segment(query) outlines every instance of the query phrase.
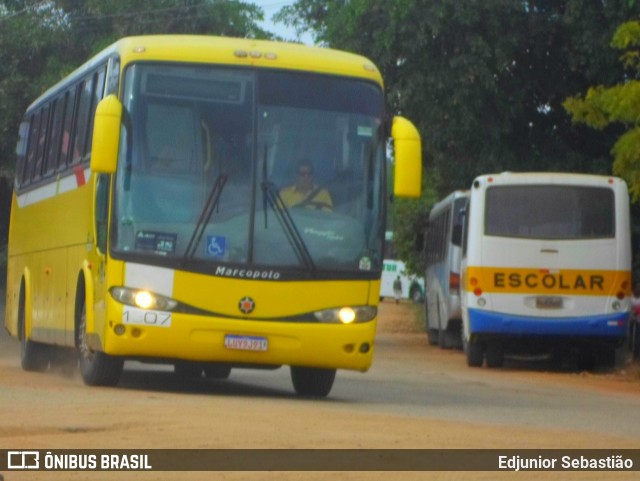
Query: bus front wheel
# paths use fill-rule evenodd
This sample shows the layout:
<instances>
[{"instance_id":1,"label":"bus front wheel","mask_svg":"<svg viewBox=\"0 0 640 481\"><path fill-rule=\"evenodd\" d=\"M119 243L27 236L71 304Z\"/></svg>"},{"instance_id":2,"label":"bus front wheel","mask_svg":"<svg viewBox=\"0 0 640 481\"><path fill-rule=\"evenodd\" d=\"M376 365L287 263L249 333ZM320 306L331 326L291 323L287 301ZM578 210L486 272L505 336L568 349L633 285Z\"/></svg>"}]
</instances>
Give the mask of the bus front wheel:
<instances>
[{"instance_id":1,"label":"bus front wheel","mask_svg":"<svg viewBox=\"0 0 640 481\"><path fill-rule=\"evenodd\" d=\"M25 318L25 296L23 287L20 293L19 307L18 312L18 335L21 342L21 347L20 351L21 359L21 366L23 370L28 371L41 372L47 370L49 363L49 349L46 345L29 340L26 335Z\"/></svg>"},{"instance_id":2,"label":"bus front wheel","mask_svg":"<svg viewBox=\"0 0 640 481\"><path fill-rule=\"evenodd\" d=\"M86 313L86 304L83 298L78 301L77 317L76 344L78 350L78 354L80 370L83 380L87 385L104 386L114 386L118 383L123 369L124 360L110 356L102 352L92 350L89 345L87 332Z\"/></svg>"},{"instance_id":3,"label":"bus front wheel","mask_svg":"<svg viewBox=\"0 0 640 481\"><path fill-rule=\"evenodd\" d=\"M335 379L336 369L330 369L314 368L291 366L291 376L294 388L297 394L302 396L317 397L326 397L331 390Z\"/></svg>"}]
</instances>

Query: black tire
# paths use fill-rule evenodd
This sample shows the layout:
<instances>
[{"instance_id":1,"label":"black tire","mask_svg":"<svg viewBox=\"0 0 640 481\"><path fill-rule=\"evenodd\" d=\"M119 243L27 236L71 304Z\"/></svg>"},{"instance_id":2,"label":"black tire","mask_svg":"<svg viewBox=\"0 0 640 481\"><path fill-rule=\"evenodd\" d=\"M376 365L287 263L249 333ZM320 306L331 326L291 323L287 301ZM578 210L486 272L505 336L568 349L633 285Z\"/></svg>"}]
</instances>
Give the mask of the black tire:
<instances>
[{"instance_id":1,"label":"black tire","mask_svg":"<svg viewBox=\"0 0 640 481\"><path fill-rule=\"evenodd\" d=\"M602 346L598 352L597 359L597 365L601 368L607 370L611 370L615 368L616 364L616 352L617 350L615 346Z\"/></svg>"},{"instance_id":2,"label":"black tire","mask_svg":"<svg viewBox=\"0 0 640 481\"><path fill-rule=\"evenodd\" d=\"M26 318L25 305L25 297L24 286L22 286L20 293L18 312L18 336L21 342L21 348L20 352L21 358L21 366L23 370L34 372L43 372L48 368L50 359L49 360L50 349L47 345L32 341L27 338L25 322Z\"/></svg>"},{"instance_id":3,"label":"black tire","mask_svg":"<svg viewBox=\"0 0 640 481\"><path fill-rule=\"evenodd\" d=\"M501 343L497 342L489 342L485 350L485 355L487 367L494 368L498 368L504 366L504 349Z\"/></svg>"},{"instance_id":4,"label":"black tire","mask_svg":"<svg viewBox=\"0 0 640 481\"><path fill-rule=\"evenodd\" d=\"M429 345L433 345L434 346L439 344L439 331L436 329L429 329L428 327L427 332L427 336Z\"/></svg>"},{"instance_id":5,"label":"black tire","mask_svg":"<svg viewBox=\"0 0 640 481\"><path fill-rule=\"evenodd\" d=\"M184 361L174 362L174 373L178 376L182 378L189 379L197 379L202 377L203 368L202 364L195 362Z\"/></svg>"},{"instance_id":6,"label":"black tire","mask_svg":"<svg viewBox=\"0 0 640 481\"><path fill-rule=\"evenodd\" d=\"M484 344L476 340L470 341L463 339L463 345L466 355L468 367L482 367L484 360Z\"/></svg>"},{"instance_id":7,"label":"black tire","mask_svg":"<svg viewBox=\"0 0 640 481\"><path fill-rule=\"evenodd\" d=\"M86 305L83 294L76 302L76 345L78 352L79 365L81 374L84 382L88 385L99 386L115 386L119 381L123 368L124 360L111 356L99 351L93 351L89 345L86 327Z\"/></svg>"},{"instance_id":8,"label":"black tire","mask_svg":"<svg viewBox=\"0 0 640 481\"><path fill-rule=\"evenodd\" d=\"M221 364L208 364L210 365L205 365L204 370L204 374L206 378L213 379L225 379L229 377L231 372L231 367L227 365Z\"/></svg>"},{"instance_id":9,"label":"black tire","mask_svg":"<svg viewBox=\"0 0 640 481\"><path fill-rule=\"evenodd\" d=\"M332 389L336 374L336 370L332 369L314 368L291 366L291 376L293 385L295 390L298 395L309 397L326 397Z\"/></svg>"},{"instance_id":10,"label":"black tire","mask_svg":"<svg viewBox=\"0 0 640 481\"><path fill-rule=\"evenodd\" d=\"M424 303L425 323L425 327L427 335L428 344L433 346L438 345L439 341L439 336L438 329L433 329L429 327L429 323L428 304L426 298Z\"/></svg>"},{"instance_id":11,"label":"black tire","mask_svg":"<svg viewBox=\"0 0 640 481\"><path fill-rule=\"evenodd\" d=\"M585 348L578 352L577 363L578 370L583 371L593 371L597 364L597 358L596 354Z\"/></svg>"}]
</instances>

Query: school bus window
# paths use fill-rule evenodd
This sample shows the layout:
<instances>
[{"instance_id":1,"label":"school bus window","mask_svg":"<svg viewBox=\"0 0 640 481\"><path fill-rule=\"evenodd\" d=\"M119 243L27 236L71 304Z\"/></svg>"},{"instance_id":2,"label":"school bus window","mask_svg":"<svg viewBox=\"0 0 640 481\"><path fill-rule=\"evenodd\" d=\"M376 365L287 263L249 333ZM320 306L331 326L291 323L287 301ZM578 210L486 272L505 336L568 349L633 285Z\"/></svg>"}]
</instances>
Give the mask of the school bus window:
<instances>
[{"instance_id":1,"label":"school bus window","mask_svg":"<svg viewBox=\"0 0 640 481\"><path fill-rule=\"evenodd\" d=\"M93 130L93 121L97 105L103 96L106 72L106 65L98 72L94 74L94 83L95 87L93 91L93 97L89 117L89 126L88 130L89 134L86 140L85 155L90 154L92 143L92 135L89 135Z\"/></svg>"},{"instance_id":2,"label":"school bus window","mask_svg":"<svg viewBox=\"0 0 640 481\"><path fill-rule=\"evenodd\" d=\"M96 210L95 217L96 227L97 247L101 253L106 254L108 230L108 216L109 186L110 176L106 174L100 174L97 179L96 196Z\"/></svg>"},{"instance_id":3,"label":"school bus window","mask_svg":"<svg viewBox=\"0 0 640 481\"><path fill-rule=\"evenodd\" d=\"M118 93L119 78L120 66L120 62L119 58L115 57L110 60L110 65L109 72L108 76L106 80L106 87L104 95L114 94L117 95Z\"/></svg>"},{"instance_id":4,"label":"school bus window","mask_svg":"<svg viewBox=\"0 0 640 481\"><path fill-rule=\"evenodd\" d=\"M21 180L22 185L29 183L29 178L30 166L35 158L36 146L36 140L37 126L39 119L39 115L32 115L29 120L28 143L26 158L23 169L21 172L22 177Z\"/></svg>"},{"instance_id":5,"label":"school bus window","mask_svg":"<svg viewBox=\"0 0 640 481\"><path fill-rule=\"evenodd\" d=\"M32 174L32 181L41 178L43 165L45 160L47 135L49 120L49 114L50 110L48 105L42 109L38 134L38 141L36 157Z\"/></svg>"},{"instance_id":6,"label":"school bus window","mask_svg":"<svg viewBox=\"0 0 640 481\"><path fill-rule=\"evenodd\" d=\"M64 169L69 161L70 161L69 156L73 121L74 107L76 95L75 88L65 93L66 101L62 136L61 153L59 161L59 168Z\"/></svg>"},{"instance_id":7,"label":"school bus window","mask_svg":"<svg viewBox=\"0 0 640 481\"><path fill-rule=\"evenodd\" d=\"M28 144L29 126L29 120L24 118L19 127L19 138L16 147L16 153L17 157L16 166L16 186L20 187L24 178L24 172L26 161L26 153Z\"/></svg>"},{"instance_id":8,"label":"school bus window","mask_svg":"<svg viewBox=\"0 0 640 481\"><path fill-rule=\"evenodd\" d=\"M28 157L25 172L25 180L28 182L32 182L34 167L37 161L40 126L42 115L41 111L40 111L34 115L30 132L29 149Z\"/></svg>"},{"instance_id":9,"label":"school bus window","mask_svg":"<svg viewBox=\"0 0 640 481\"><path fill-rule=\"evenodd\" d=\"M60 142L62 127L62 123L64 111L64 97L59 97L52 103L51 123L45 168L45 176L53 173L57 167L60 150Z\"/></svg>"},{"instance_id":10,"label":"school bus window","mask_svg":"<svg viewBox=\"0 0 640 481\"><path fill-rule=\"evenodd\" d=\"M93 78L91 77L82 82L80 89L80 94L76 119L76 126L72 154L71 163L76 164L81 162L85 151L87 134L89 123L89 116L91 108Z\"/></svg>"}]
</instances>

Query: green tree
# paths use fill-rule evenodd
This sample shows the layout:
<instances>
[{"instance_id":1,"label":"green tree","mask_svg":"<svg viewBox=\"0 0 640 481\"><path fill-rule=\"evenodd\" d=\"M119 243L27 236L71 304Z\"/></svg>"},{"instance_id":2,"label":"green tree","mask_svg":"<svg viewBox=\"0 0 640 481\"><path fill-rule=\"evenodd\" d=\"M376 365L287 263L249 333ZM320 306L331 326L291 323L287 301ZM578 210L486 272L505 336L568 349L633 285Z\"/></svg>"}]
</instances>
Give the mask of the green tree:
<instances>
[{"instance_id":1,"label":"green tree","mask_svg":"<svg viewBox=\"0 0 640 481\"><path fill-rule=\"evenodd\" d=\"M585 124L601 131L615 123L623 126L624 132L614 144L611 152L614 156L613 172L626 180L634 202L640 200L640 21L631 21L623 24L616 30L611 45L615 48L624 51L620 59L627 69L627 74L618 84L608 87L601 85L590 87L584 96L580 95L568 98L563 104L575 122Z\"/></svg>"}]
</instances>

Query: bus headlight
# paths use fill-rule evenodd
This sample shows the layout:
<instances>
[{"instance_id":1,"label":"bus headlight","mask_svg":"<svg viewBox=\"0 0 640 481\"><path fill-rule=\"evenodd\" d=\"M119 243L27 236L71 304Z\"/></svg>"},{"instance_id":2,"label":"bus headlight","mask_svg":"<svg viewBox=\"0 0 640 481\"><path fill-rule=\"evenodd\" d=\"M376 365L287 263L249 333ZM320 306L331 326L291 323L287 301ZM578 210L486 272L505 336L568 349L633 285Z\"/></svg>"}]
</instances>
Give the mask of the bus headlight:
<instances>
[{"instance_id":1,"label":"bus headlight","mask_svg":"<svg viewBox=\"0 0 640 481\"><path fill-rule=\"evenodd\" d=\"M111 294L114 299L124 304L143 309L147 309L165 311L170 311L176 308L178 304L176 300L145 290L135 289L124 287L115 287L111 289Z\"/></svg>"},{"instance_id":2,"label":"bus headlight","mask_svg":"<svg viewBox=\"0 0 640 481\"><path fill-rule=\"evenodd\" d=\"M338 323L347 324L371 321L377 314L377 308L372 306L356 306L354 307L348 306L340 308L329 309L313 312L314 315L317 320L324 323Z\"/></svg>"}]
</instances>

